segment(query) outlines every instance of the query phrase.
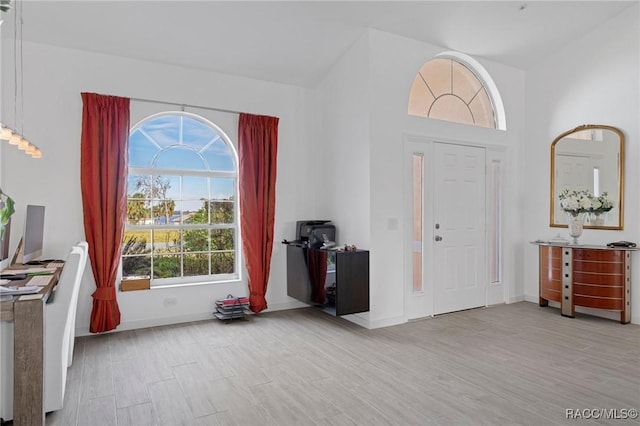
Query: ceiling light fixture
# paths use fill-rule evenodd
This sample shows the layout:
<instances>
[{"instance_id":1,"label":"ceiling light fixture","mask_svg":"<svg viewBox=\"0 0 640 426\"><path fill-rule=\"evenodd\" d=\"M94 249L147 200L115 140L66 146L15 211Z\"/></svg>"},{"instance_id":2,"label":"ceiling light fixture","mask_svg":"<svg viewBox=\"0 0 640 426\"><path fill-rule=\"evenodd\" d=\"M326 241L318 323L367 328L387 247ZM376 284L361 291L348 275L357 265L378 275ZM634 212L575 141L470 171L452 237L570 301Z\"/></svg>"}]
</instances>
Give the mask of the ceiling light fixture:
<instances>
[{"instance_id":1,"label":"ceiling light fixture","mask_svg":"<svg viewBox=\"0 0 640 426\"><path fill-rule=\"evenodd\" d=\"M20 90L21 112L21 131L19 132L15 129L9 127L0 122L0 140L6 140L11 145L15 145L33 158L41 158L41 153L39 148L27 140L23 135L24 108L23 81L23 64L22 41L22 29L23 25L22 14L22 1L18 1L18 6L14 11L14 123L17 129L18 78L17 66L18 58L17 50L18 30L18 20L20 24ZM11 5L11 0L0 0L0 11L7 12Z\"/></svg>"}]
</instances>

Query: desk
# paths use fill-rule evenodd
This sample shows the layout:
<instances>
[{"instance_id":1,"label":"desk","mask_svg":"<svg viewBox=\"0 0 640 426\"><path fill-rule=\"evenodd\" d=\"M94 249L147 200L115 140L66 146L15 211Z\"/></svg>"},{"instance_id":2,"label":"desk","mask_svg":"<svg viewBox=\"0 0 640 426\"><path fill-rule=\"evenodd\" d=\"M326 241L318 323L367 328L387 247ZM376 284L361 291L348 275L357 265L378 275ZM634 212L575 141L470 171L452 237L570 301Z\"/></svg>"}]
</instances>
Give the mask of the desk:
<instances>
[{"instance_id":1,"label":"desk","mask_svg":"<svg viewBox=\"0 0 640 426\"><path fill-rule=\"evenodd\" d=\"M58 268L52 280L35 295L14 296L12 301L0 301L0 320L14 322L14 357L13 406L13 424L19 426L44 425L45 416L44 403L44 305L49 298L58 280L61 268ZM30 265L14 265L9 269L28 269ZM14 285L27 284L31 277L21 281L14 281Z\"/></svg>"}]
</instances>

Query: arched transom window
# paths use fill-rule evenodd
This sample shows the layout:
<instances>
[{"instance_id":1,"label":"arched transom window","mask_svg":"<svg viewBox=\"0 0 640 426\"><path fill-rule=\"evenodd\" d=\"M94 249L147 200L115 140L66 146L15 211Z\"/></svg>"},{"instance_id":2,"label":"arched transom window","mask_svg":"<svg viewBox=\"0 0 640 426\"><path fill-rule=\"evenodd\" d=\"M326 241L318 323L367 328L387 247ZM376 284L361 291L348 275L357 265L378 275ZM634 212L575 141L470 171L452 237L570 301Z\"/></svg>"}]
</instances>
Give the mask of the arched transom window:
<instances>
[{"instance_id":1,"label":"arched transom window","mask_svg":"<svg viewBox=\"0 0 640 426\"><path fill-rule=\"evenodd\" d=\"M150 275L153 285L212 282L239 279L238 194L237 154L229 139L220 128L200 116L183 112L167 112L148 117L132 128L129 140L127 206L127 220L123 242L122 261L123 276Z\"/></svg>"},{"instance_id":2,"label":"arched transom window","mask_svg":"<svg viewBox=\"0 0 640 426\"><path fill-rule=\"evenodd\" d=\"M471 70L470 66L452 57L436 57L423 65L414 79L409 98L408 114L490 128L500 128L492 97L480 78Z\"/></svg>"}]
</instances>

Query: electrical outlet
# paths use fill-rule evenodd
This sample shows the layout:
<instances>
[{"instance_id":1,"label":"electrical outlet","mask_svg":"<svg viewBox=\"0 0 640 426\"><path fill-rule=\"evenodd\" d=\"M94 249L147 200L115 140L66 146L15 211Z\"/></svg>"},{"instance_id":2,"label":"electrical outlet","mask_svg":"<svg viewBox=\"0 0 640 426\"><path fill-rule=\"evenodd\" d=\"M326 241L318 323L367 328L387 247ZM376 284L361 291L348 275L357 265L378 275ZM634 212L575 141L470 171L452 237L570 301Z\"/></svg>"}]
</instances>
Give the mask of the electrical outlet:
<instances>
[{"instance_id":1,"label":"electrical outlet","mask_svg":"<svg viewBox=\"0 0 640 426\"><path fill-rule=\"evenodd\" d=\"M177 305L177 299L175 298L165 298L163 303L164 307L173 307Z\"/></svg>"}]
</instances>

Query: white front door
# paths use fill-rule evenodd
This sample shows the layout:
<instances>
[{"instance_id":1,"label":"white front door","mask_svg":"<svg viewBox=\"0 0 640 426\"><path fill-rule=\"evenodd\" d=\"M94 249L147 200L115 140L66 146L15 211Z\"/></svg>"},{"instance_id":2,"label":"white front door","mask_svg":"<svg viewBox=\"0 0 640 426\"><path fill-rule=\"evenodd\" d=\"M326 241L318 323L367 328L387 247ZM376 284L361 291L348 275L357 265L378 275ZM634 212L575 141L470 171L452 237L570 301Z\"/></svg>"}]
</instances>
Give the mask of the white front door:
<instances>
[{"instance_id":1,"label":"white front door","mask_svg":"<svg viewBox=\"0 0 640 426\"><path fill-rule=\"evenodd\" d=\"M485 224L485 148L434 142L433 168L434 173L433 221L432 225L433 245L433 286L434 314L438 314L483 306L486 306L486 278L485 267L486 263Z\"/></svg>"}]
</instances>

